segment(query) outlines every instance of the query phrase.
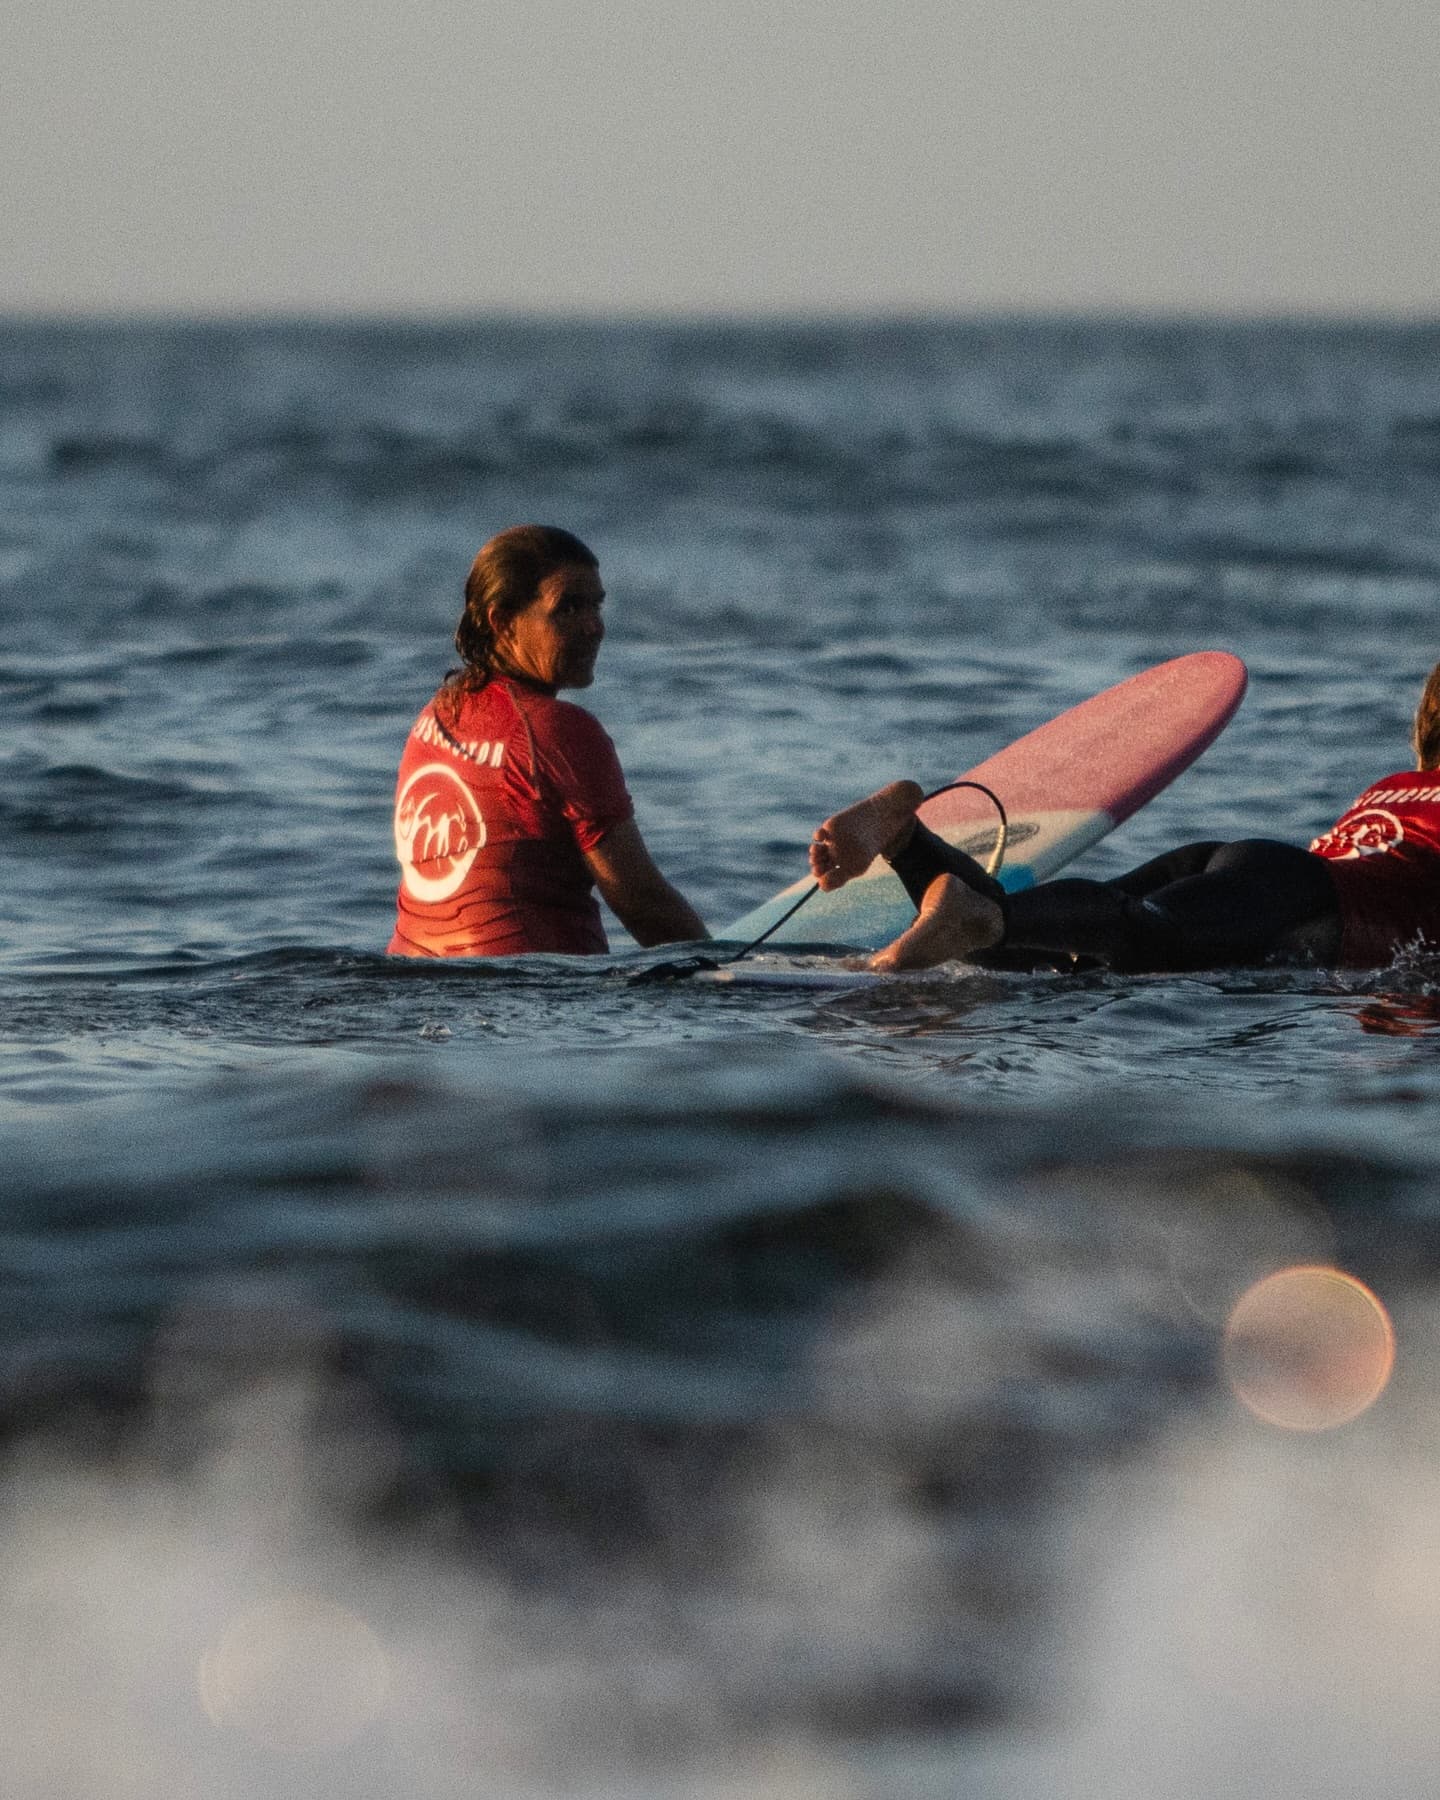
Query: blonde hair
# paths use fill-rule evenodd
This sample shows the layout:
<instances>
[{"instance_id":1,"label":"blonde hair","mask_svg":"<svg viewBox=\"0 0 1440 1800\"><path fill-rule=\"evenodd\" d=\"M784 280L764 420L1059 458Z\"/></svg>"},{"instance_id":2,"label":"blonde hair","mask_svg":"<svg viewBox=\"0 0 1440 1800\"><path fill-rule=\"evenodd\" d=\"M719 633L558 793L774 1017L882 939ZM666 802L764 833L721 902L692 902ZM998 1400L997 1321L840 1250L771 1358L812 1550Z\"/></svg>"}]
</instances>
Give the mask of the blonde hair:
<instances>
[{"instance_id":1,"label":"blonde hair","mask_svg":"<svg viewBox=\"0 0 1440 1800\"><path fill-rule=\"evenodd\" d=\"M1425 771L1440 769L1440 663L1437 663L1427 678L1415 716L1412 737L1418 768Z\"/></svg>"}]
</instances>

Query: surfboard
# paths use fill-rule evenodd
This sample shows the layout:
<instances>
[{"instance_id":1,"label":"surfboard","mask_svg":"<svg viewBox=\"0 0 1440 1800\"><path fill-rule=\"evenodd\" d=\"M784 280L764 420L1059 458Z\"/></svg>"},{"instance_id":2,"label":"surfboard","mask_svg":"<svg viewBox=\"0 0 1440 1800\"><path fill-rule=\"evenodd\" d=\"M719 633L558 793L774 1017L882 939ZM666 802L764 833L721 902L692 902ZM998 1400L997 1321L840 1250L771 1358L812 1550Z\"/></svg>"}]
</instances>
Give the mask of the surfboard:
<instances>
[{"instance_id":1,"label":"surfboard","mask_svg":"<svg viewBox=\"0 0 1440 1800\"><path fill-rule=\"evenodd\" d=\"M847 967L832 962L827 968L776 961L758 962L747 957L735 963L696 972L693 980L722 987L771 988L786 991L848 992L858 989L937 979L933 970L908 971L903 974L886 973Z\"/></svg>"},{"instance_id":2,"label":"surfboard","mask_svg":"<svg viewBox=\"0 0 1440 1800\"><path fill-rule=\"evenodd\" d=\"M1012 893L1050 877L1160 793L1212 743L1238 709L1248 681L1244 663L1228 652L1204 651L1169 660L1118 683L1031 731L957 779L977 781L996 792L1009 819L1008 848L998 880ZM865 873L833 893L817 893L767 941L768 945L800 944L873 950L888 942L913 920L915 908L890 867L878 858ZM984 795L962 788L925 803L918 816L934 831L984 864L995 842L997 813ZM807 875L736 920L719 935L725 940L748 942L772 926L811 884Z\"/></svg>"}]
</instances>

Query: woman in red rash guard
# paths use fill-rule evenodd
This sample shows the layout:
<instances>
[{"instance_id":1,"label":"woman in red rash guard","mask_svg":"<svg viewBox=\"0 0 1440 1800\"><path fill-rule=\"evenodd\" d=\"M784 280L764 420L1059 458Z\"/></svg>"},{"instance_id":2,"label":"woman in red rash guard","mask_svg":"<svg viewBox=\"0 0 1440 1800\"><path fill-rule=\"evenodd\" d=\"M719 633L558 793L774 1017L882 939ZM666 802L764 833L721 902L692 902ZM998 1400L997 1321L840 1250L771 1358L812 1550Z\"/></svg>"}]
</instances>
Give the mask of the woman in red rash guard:
<instances>
[{"instance_id":1,"label":"woman in red rash guard","mask_svg":"<svg viewBox=\"0 0 1440 1800\"><path fill-rule=\"evenodd\" d=\"M640 834L615 748L592 714L557 697L560 689L589 687L603 635L603 592L596 557L577 537L555 527L524 525L504 530L483 546L472 567L455 642L464 666L449 675L413 725L400 762L393 832L402 874L391 954L418 956L493 956L527 952L604 953L608 948L594 889L642 946L708 937L699 916L655 866Z\"/></svg>"},{"instance_id":2,"label":"woman in red rash guard","mask_svg":"<svg viewBox=\"0 0 1440 1800\"><path fill-rule=\"evenodd\" d=\"M1281 961L1352 967L1381 967L1407 946L1440 952L1440 670L1437 663L1424 687L1411 736L1417 766L1374 782L1308 850L1266 839L1188 844L1110 882L1063 878L1009 895L973 861L929 831L913 817L922 792L913 782L895 782L819 827L811 847L811 869L824 889L838 888L881 855L888 859L919 909L914 925L870 960L873 968L896 971L972 955L992 964L1044 955L1091 956L1125 972L1181 971Z\"/></svg>"}]
</instances>

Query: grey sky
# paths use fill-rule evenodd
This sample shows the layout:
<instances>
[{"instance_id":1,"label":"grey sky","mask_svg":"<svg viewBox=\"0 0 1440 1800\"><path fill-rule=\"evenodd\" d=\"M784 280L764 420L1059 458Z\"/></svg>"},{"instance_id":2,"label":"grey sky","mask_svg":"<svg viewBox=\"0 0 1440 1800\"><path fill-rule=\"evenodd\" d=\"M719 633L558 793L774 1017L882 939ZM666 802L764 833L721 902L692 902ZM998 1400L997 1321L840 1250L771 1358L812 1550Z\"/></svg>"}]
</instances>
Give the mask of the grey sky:
<instances>
[{"instance_id":1,"label":"grey sky","mask_svg":"<svg viewBox=\"0 0 1440 1800\"><path fill-rule=\"evenodd\" d=\"M492 309L687 311L1057 308L1440 310L1440 11L1433 0L823 0L480 0L466 6L417 0L199 0L9 0L0 30L0 307L25 310Z\"/></svg>"}]
</instances>

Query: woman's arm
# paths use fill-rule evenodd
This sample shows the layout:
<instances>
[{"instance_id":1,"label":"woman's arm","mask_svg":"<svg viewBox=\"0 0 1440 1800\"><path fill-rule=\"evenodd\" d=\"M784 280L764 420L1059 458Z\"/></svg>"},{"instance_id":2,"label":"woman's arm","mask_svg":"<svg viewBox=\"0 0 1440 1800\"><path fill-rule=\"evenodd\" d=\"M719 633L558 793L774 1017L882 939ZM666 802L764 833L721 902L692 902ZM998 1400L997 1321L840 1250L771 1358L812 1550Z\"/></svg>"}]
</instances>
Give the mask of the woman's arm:
<instances>
[{"instance_id":1,"label":"woman's arm","mask_svg":"<svg viewBox=\"0 0 1440 1800\"><path fill-rule=\"evenodd\" d=\"M670 942L706 939L710 935L700 917L655 865L633 818L613 827L584 859L603 899L638 943L645 947Z\"/></svg>"}]
</instances>

